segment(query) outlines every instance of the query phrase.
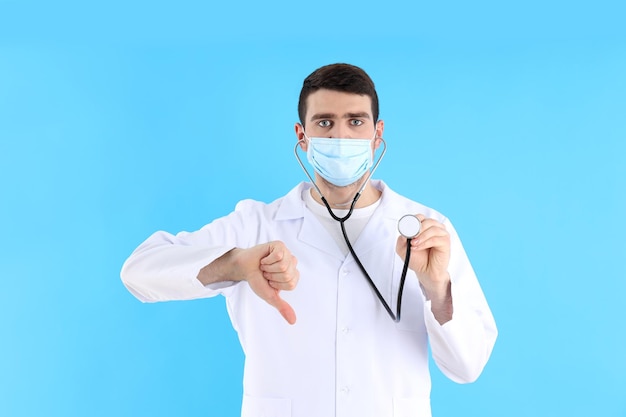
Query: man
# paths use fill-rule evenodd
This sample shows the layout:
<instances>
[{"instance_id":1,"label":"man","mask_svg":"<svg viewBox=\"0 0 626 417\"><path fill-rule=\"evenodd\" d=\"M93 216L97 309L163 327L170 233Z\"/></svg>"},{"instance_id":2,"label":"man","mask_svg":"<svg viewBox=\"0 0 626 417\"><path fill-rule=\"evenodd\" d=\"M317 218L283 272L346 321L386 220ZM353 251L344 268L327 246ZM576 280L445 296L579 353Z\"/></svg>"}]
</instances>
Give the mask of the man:
<instances>
[{"instance_id":1,"label":"man","mask_svg":"<svg viewBox=\"0 0 626 417\"><path fill-rule=\"evenodd\" d=\"M283 197L269 204L248 200L241 201L230 215L216 220L196 232L173 235L162 232L154 234L134 251L122 269L123 282L138 299L149 302L201 298L221 294L226 297L228 312L246 355L242 416L340 417L430 416L430 377L428 367L428 341L437 365L445 375L457 382L471 382L479 376L489 357L497 335L495 323L473 271L451 222L438 212L396 194L381 181L369 180L374 153L383 143L384 122L378 119L378 97L370 77L361 69L344 63L321 67L305 79L299 101L300 122L295 125L296 139L315 171L314 184L303 182ZM421 220L421 233L410 240L398 234L397 221L405 214L412 214ZM410 245L410 264L405 283L400 321L393 320L407 246ZM383 300L391 306L386 312Z\"/></svg>"}]
</instances>

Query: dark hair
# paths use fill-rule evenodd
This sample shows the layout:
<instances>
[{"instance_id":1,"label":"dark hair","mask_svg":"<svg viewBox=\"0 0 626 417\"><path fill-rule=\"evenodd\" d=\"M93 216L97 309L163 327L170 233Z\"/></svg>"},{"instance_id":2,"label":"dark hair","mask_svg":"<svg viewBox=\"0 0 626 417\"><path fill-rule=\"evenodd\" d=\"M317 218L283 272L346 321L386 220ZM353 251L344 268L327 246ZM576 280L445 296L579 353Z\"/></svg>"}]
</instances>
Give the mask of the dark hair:
<instances>
[{"instance_id":1,"label":"dark hair","mask_svg":"<svg viewBox=\"0 0 626 417\"><path fill-rule=\"evenodd\" d=\"M326 89L330 90L370 96L372 104L372 113L374 122L378 122L379 110L378 98L373 81L363 69L349 64L338 63L336 64L327 65L317 69L304 80L298 103L298 112L301 124L304 126L304 120L306 116L307 106L307 99L309 95L321 89Z\"/></svg>"}]
</instances>

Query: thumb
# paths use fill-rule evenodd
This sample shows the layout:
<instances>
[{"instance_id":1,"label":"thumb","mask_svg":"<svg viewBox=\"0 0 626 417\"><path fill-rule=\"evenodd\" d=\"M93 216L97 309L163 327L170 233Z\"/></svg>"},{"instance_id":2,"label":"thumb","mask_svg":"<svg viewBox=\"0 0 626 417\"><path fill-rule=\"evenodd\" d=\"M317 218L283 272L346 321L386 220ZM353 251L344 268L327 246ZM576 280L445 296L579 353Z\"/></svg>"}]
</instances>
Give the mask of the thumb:
<instances>
[{"instance_id":1,"label":"thumb","mask_svg":"<svg viewBox=\"0 0 626 417\"><path fill-rule=\"evenodd\" d=\"M399 236L397 239L396 246L396 252L399 257L404 261L406 257L407 245L407 240L408 239L403 236Z\"/></svg>"},{"instance_id":2,"label":"thumb","mask_svg":"<svg viewBox=\"0 0 626 417\"><path fill-rule=\"evenodd\" d=\"M291 305L281 298L278 290L274 290L274 294L266 300L267 302L279 311L279 312L288 323L292 325L296 323L296 315L294 310Z\"/></svg>"},{"instance_id":3,"label":"thumb","mask_svg":"<svg viewBox=\"0 0 626 417\"><path fill-rule=\"evenodd\" d=\"M276 307L285 320L291 325L296 324L296 315L294 310L289 303L283 300L282 298L278 297L279 303Z\"/></svg>"}]
</instances>

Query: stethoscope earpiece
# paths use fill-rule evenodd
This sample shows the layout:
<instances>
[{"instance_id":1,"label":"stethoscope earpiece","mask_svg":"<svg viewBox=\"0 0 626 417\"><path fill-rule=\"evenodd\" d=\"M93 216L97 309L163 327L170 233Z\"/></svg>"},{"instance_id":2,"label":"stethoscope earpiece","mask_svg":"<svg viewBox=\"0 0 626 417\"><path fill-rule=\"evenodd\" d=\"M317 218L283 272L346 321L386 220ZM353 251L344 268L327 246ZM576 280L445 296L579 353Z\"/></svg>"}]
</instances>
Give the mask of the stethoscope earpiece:
<instances>
[{"instance_id":1,"label":"stethoscope earpiece","mask_svg":"<svg viewBox=\"0 0 626 417\"><path fill-rule=\"evenodd\" d=\"M408 239L411 239L415 237L420 233L421 229L421 222L416 215L408 214L401 217L398 222L398 230L401 235Z\"/></svg>"}]
</instances>

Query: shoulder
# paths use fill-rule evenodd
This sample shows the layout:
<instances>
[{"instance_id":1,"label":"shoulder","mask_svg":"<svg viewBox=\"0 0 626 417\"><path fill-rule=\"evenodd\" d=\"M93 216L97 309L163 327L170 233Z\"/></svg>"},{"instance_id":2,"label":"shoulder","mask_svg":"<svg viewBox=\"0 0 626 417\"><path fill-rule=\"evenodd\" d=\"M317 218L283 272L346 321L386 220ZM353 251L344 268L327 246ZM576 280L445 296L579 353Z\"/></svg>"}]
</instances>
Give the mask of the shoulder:
<instances>
[{"instance_id":1,"label":"shoulder","mask_svg":"<svg viewBox=\"0 0 626 417\"><path fill-rule=\"evenodd\" d=\"M377 188L382 191L381 203L387 215L391 217L398 218L406 214L422 214L428 218L432 218L442 223L449 223L448 219L443 214L436 210L421 203L411 199L398 193L393 190L386 184L382 181L378 180L373 180L373 185Z\"/></svg>"},{"instance_id":2,"label":"shoulder","mask_svg":"<svg viewBox=\"0 0 626 417\"><path fill-rule=\"evenodd\" d=\"M250 215L259 215L273 218L277 216L291 215L296 214L301 212L303 207L302 192L307 187L307 183L300 183L285 195L269 203L251 199L245 199L238 202L235 208L235 212Z\"/></svg>"}]
</instances>

